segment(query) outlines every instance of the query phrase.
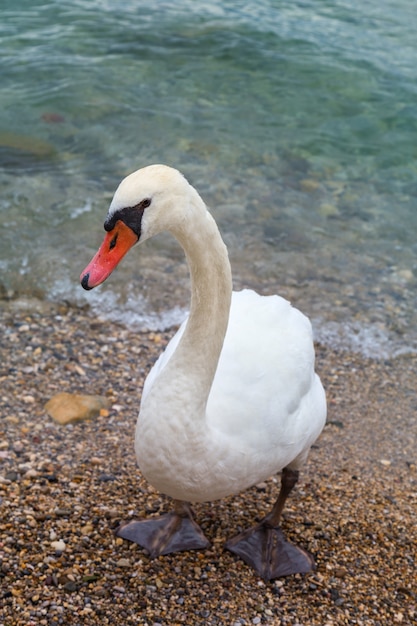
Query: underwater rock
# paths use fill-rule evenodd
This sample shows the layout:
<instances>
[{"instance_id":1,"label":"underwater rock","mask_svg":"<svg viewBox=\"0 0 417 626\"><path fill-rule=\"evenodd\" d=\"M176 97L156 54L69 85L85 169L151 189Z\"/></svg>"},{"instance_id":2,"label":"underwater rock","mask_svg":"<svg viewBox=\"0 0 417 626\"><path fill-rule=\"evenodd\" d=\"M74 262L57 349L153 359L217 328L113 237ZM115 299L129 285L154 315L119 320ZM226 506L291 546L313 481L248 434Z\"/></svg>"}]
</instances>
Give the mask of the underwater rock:
<instances>
[{"instance_id":1,"label":"underwater rock","mask_svg":"<svg viewBox=\"0 0 417 626\"><path fill-rule=\"evenodd\" d=\"M21 135L9 132L0 132L0 166L6 168L19 167L43 161L48 161L58 156L53 145L45 141L35 137L25 135Z\"/></svg>"},{"instance_id":2,"label":"underwater rock","mask_svg":"<svg viewBox=\"0 0 417 626\"><path fill-rule=\"evenodd\" d=\"M62 115L57 113L51 112L47 112L43 114L42 114L41 118L44 122L49 123L62 123L65 121L65 117Z\"/></svg>"}]
</instances>

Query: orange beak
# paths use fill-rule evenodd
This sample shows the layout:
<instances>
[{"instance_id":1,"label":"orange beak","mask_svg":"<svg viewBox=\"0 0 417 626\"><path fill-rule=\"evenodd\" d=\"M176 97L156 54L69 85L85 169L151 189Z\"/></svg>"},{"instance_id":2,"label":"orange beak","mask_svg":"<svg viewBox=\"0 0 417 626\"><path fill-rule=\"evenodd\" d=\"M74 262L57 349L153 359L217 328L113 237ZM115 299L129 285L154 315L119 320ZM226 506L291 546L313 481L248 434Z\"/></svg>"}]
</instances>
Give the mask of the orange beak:
<instances>
[{"instance_id":1,"label":"orange beak","mask_svg":"<svg viewBox=\"0 0 417 626\"><path fill-rule=\"evenodd\" d=\"M138 240L137 234L122 221L118 220L113 229L106 234L103 242L98 251L82 273L80 277L81 284L85 290L90 290L105 281L128 251Z\"/></svg>"}]
</instances>

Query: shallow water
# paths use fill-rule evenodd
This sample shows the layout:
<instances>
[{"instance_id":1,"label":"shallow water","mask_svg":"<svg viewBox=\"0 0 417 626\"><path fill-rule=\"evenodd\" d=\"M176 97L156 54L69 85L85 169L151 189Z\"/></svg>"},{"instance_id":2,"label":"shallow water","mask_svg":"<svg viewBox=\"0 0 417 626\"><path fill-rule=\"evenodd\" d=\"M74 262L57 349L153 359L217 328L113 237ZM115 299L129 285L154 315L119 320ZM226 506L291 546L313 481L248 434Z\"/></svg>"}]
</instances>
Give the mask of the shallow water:
<instances>
[{"instance_id":1,"label":"shallow water","mask_svg":"<svg viewBox=\"0 0 417 626\"><path fill-rule=\"evenodd\" d=\"M280 292L312 317L317 340L379 358L417 350L417 117L415 69L417 58L417 17L413 0L356 3L351 0L234 2L230 8L219 0L166 2L79 0L66 6L56 0L6 2L1 6L2 88L0 95L0 168L2 232L0 293L6 299L30 296L91 306L102 315L136 325L158 327L178 322L187 306L188 278L181 250L165 235L132 252L104 286L87 294L79 287L78 276L102 239L102 223L113 191L124 174L149 163L161 161L181 169L203 196L218 221L230 251L236 287L250 285L265 293Z\"/></svg>"}]
</instances>

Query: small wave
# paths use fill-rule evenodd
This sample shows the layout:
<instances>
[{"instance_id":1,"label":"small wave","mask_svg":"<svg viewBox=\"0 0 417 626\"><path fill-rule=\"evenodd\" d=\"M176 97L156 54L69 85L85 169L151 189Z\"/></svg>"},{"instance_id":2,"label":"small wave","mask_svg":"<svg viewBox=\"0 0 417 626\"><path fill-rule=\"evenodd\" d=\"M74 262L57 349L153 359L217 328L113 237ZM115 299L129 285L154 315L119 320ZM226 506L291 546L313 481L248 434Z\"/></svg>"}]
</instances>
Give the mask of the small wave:
<instances>
[{"instance_id":1,"label":"small wave","mask_svg":"<svg viewBox=\"0 0 417 626\"><path fill-rule=\"evenodd\" d=\"M170 309L156 310L144 296L137 294L124 297L110 289L85 292L77 285L76 290L69 277L64 277L49 290L48 299L54 302L61 301L68 301L78 306L88 306L93 315L103 319L118 323L128 328L139 331L165 331L182 323L188 313L187 307L177 306ZM359 321L330 321L318 316L312 320L315 341L330 348L359 354L366 358L379 359L388 359L407 354L417 354L417 342L402 335L398 336L381 324L371 324Z\"/></svg>"},{"instance_id":2,"label":"small wave","mask_svg":"<svg viewBox=\"0 0 417 626\"><path fill-rule=\"evenodd\" d=\"M406 354L417 354L417 345L407 345L403 337L399 340L385 328L381 326L368 324L359 322L346 322L326 321L322 319L313 320L314 337L316 342L334 349L358 353L367 358L378 359L385 359L397 357Z\"/></svg>"},{"instance_id":3,"label":"small wave","mask_svg":"<svg viewBox=\"0 0 417 626\"><path fill-rule=\"evenodd\" d=\"M48 299L53 302L67 301L78 306L88 306L93 315L103 319L122 324L128 328L140 331L163 331L178 325L183 321L189 311L185 308L178 306L168 310L154 312L149 302L142 295L131 295L124 299L118 292L101 290L84 292L78 284L74 290L74 285L68 277L64 277L55 283L48 292Z\"/></svg>"},{"instance_id":4,"label":"small wave","mask_svg":"<svg viewBox=\"0 0 417 626\"><path fill-rule=\"evenodd\" d=\"M88 199L84 205L79 207L72 208L70 211L69 216L71 219L75 219L79 216L85 213L91 212L92 208L92 203L90 199Z\"/></svg>"},{"instance_id":5,"label":"small wave","mask_svg":"<svg viewBox=\"0 0 417 626\"><path fill-rule=\"evenodd\" d=\"M98 306L93 303L91 307L94 312L111 321L119 323L131 329L142 331L164 331L179 325L185 318L188 312L185 308L175 307L169 310L157 312L150 312L148 304L144 298L138 297L134 298L132 297L121 307L103 306L102 300ZM110 305L109 301L106 305Z\"/></svg>"}]
</instances>

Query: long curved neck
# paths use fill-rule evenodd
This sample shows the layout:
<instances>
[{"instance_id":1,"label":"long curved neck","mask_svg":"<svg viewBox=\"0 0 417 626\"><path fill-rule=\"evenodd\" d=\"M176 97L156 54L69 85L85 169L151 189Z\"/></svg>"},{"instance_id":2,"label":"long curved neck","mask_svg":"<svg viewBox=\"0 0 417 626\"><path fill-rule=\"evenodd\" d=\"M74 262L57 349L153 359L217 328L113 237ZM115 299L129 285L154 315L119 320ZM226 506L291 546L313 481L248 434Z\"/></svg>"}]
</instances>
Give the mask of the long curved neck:
<instances>
[{"instance_id":1,"label":"long curved neck","mask_svg":"<svg viewBox=\"0 0 417 626\"><path fill-rule=\"evenodd\" d=\"M174 393L182 393L184 401L188 397L190 411L203 414L216 370L228 323L232 290L232 275L226 247L221 237L216 224L197 192L191 187L190 202L185 219L170 230L183 248L188 262L191 280L191 308L186 328L174 354L161 374L159 392L168 381L170 388L177 386ZM191 406L194 402L198 406Z\"/></svg>"}]
</instances>

